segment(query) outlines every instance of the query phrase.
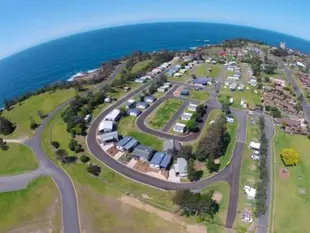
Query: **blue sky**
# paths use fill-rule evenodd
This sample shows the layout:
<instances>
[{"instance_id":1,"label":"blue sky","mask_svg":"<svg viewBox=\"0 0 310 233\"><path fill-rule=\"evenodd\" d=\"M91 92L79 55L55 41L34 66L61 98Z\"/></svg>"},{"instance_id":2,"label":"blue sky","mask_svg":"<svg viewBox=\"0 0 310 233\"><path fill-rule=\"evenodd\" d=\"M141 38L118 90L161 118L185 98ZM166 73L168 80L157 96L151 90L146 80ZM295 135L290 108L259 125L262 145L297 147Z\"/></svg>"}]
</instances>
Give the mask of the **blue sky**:
<instances>
[{"instance_id":1,"label":"blue sky","mask_svg":"<svg viewBox=\"0 0 310 233\"><path fill-rule=\"evenodd\" d=\"M309 15L310 4L310 0L300 0L296 1L290 0L55 0L51 1L33 0L22 1L14 0L0 0L0 58L8 55L28 47L56 38L83 31L104 27L127 24L149 22L182 21L197 21L226 23L257 27L277 31L310 40L310 13Z\"/></svg>"}]
</instances>

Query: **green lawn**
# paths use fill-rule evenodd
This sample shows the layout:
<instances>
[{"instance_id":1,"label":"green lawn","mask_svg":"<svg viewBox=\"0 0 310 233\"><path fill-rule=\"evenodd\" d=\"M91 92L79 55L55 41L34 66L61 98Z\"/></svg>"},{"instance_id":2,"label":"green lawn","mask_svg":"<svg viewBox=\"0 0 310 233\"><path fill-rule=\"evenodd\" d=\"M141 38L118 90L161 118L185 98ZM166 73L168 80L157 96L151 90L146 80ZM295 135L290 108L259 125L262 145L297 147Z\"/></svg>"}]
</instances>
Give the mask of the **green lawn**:
<instances>
[{"instance_id":1,"label":"green lawn","mask_svg":"<svg viewBox=\"0 0 310 233\"><path fill-rule=\"evenodd\" d=\"M49 232L48 228L52 228L52 232L60 232L62 228L61 223L61 215L60 196L57 187L50 177L42 177L35 180L29 185L27 189L13 192L0 193L0 232L11 232L11 230L16 229L16 232Z\"/></svg>"},{"instance_id":2,"label":"green lawn","mask_svg":"<svg viewBox=\"0 0 310 233\"><path fill-rule=\"evenodd\" d=\"M193 89L191 89L190 92L190 98L200 101L204 101L204 102L208 100L210 96L209 92L204 90L198 90L200 91Z\"/></svg>"},{"instance_id":3,"label":"green lawn","mask_svg":"<svg viewBox=\"0 0 310 233\"><path fill-rule=\"evenodd\" d=\"M155 129L160 129L165 126L168 122L178 110L181 106L183 102L184 101L173 99L168 99L163 103L155 110L154 114L151 114L149 118L148 116L148 123Z\"/></svg>"},{"instance_id":4,"label":"green lawn","mask_svg":"<svg viewBox=\"0 0 310 233\"><path fill-rule=\"evenodd\" d=\"M248 200L244 194L244 185L255 186L258 180L258 172L257 168L259 163L251 158L252 150L248 146L252 140L257 141L260 139L261 132L260 134L259 124L255 125L251 123L250 117L247 122L247 137L246 144L244 147L244 149L240 174L239 196L238 203L238 213L242 213L245 208L250 208L252 212L252 217L254 220L255 201ZM250 224L241 221L240 215L237 215L235 222L235 226L239 229L247 228Z\"/></svg>"},{"instance_id":5,"label":"green lawn","mask_svg":"<svg viewBox=\"0 0 310 233\"><path fill-rule=\"evenodd\" d=\"M137 72L141 70L142 70L149 65L152 61L151 59L147 59L147 60L142 61L135 64L132 68L132 72Z\"/></svg>"},{"instance_id":6,"label":"green lawn","mask_svg":"<svg viewBox=\"0 0 310 233\"><path fill-rule=\"evenodd\" d=\"M142 132L139 132L136 128L136 123L135 125L136 117L132 116L128 116L126 117L121 119L119 123L118 124L118 132L122 135L126 136L126 135L134 137L137 140L142 144L147 146L151 146L152 147L158 151L162 151L162 147L163 141L156 137Z\"/></svg>"},{"instance_id":7,"label":"green lawn","mask_svg":"<svg viewBox=\"0 0 310 233\"><path fill-rule=\"evenodd\" d=\"M153 95L158 99L161 97L165 95L166 94L162 92L158 92L158 91Z\"/></svg>"},{"instance_id":8,"label":"green lawn","mask_svg":"<svg viewBox=\"0 0 310 233\"><path fill-rule=\"evenodd\" d=\"M222 181L209 185L208 187L201 190L202 193L212 190L215 192L219 192L222 196L222 198L220 202L219 203L220 206L219 211L216 215L213 221L214 222L207 222L206 224L208 232L217 233L222 233L226 232L224 227L225 225L227 214L228 205L229 203L230 187L228 183Z\"/></svg>"},{"instance_id":9,"label":"green lawn","mask_svg":"<svg viewBox=\"0 0 310 233\"><path fill-rule=\"evenodd\" d=\"M31 149L24 145L15 143L9 143L8 146L9 147L7 151L0 150L0 176L10 175L14 175L27 172L33 170L35 170L39 166L37 158L36 158Z\"/></svg>"},{"instance_id":10,"label":"green lawn","mask_svg":"<svg viewBox=\"0 0 310 233\"><path fill-rule=\"evenodd\" d=\"M274 162L274 178L273 183L274 187L274 209L272 218L273 222L272 229L275 229L277 232L290 233L309 232L309 228L307 224L309 220L310 206L309 196L310 188L310 158L309 156L310 140L305 136L284 134L278 127L274 141ZM295 167L287 167L289 174L287 179L280 178L280 168L285 168L280 158L280 152L282 148L287 148L289 147L293 148L300 154L301 163ZM306 195L299 194L298 190L300 189L306 189Z\"/></svg>"},{"instance_id":11,"label":"green lawn","mask_svg":"<svg viewBox=\"0 0 310 233\"><path fill-rule=\"evenodd\" d=\"M13 138L19 137L30 136L34 133L30 128L30 116L38 123L42 122L36 113L40 110L45 114L49 114L53 110L59 105L69 99L73 97L76 93L76 92L73 88L65 90L58 90L54 92L49 92L34 96L31 97L20 104L15 105L10 111L4 111L3 116L9 119L13 122L16 123L17 127L11 136L10 134L9 137Z\"/></svg>"},{"instance_id":12,"label":"green lawn","mask_svg":"<svg viewBox=\"0 0 310 233\"><path fill-rule=\"evenodd\" d=\"M240 107L241 98L243 98L249 106L249 108L255 108L256 105L261 104L260 98L262 98L258 90L256 94L255 91L255 90L251 88L249 90L245 88L244 91L238 91L238 90L231 92L227 86L227 88L221 87L220 92L220 94L218 98L218 101L222 103L225 102L229 102L229 98L232 97L234 100L233 104L231 105L232 107L240 109L244 109L241 105Z\"/></svg>"},{"instance_id":13,"label":"green lawn","mask_svg":"<svg viewBox=\"0 0 310 233\"><path fill-rule=\"evenodd\" d=\"M199 77L210 77L214 78L218 77L220 73L222 68L218 65L214 65L206 63L199 65L195 71L195 74ZM210 67L212 70L210 73L208 70Z\"/></svg>"}]
</instances>

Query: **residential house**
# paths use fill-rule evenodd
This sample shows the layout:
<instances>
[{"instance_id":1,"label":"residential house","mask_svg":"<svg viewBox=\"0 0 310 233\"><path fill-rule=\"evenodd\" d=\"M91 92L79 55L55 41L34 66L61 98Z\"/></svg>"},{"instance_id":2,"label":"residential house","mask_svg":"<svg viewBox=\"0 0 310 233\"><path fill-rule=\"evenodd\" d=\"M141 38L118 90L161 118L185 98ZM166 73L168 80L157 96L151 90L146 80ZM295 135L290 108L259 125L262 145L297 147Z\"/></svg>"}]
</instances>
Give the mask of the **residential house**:
<instances>
[{"instance_id":1,"label":"residential house","mask_svg":"<svg viewBox=\"0 0 310 233\"><path fill-rule=\"evenodd\" d=\"M196 112L198 105L196 104L190 103L188 107L188 110L194 112Z\"/></svg>"},{"instance_id":2,"label":"residential house","mask_svg":"<svg viewBox=\"0 0 310 233\"><path fill-rule=\"evenodd\" d=\"M260 150L260 148L261 144L257 142L251 141L249 147L250 148L254 150Z\"/></svg>"},{"instance_id":3,"label":"residential house","mask_svg":"<svg viewBox=\"0 0 310 233\"><path fill-rule=\"evenodd\" d=\"M257 80L253 77L251 77L248 82L248 84L254 87L258 86L257 85Z\"/></svg>"},{"instance_id":4,"label":"residential house","mask_svg":"<svg viewBox=\"0 0 310 233\"><path fill-rule=\"evenodd\" d=\"M177 158L176 164L174 164L174 168L175 170L176 176L183 177L187 177L187 161L183 158Z\"/></svg>"},{"instance_id":5,"label":"residential house","mask_svg":"<svg viewBox=\"0 0 310 233\"><path fill-rule=\"evenodd\" d=\"M232 91L235 91L237 87L238 84L236 83L232 83L229 85L229 89Z\"/></svg>"},{"instance_id":6,"label":"residential house","mask_svg":"<svg viewBox=\"0 0 310 233\"><path fill-rule=\"evenodd\" d=\"M179 151L181 148L181 144L178 140L174 139L168 139L164 141L163 144L163 151L165 152L167 152L170 153L168 152L174 150Z\"/></svg>"},{"instance_id":7,"label":"residential house","mask_svg":"<svg viewBox=\"0 0 310 233\"><path fill-rule=\"evenodd\" d=\"M243 91L245 86L243 85L245 84L239 84L238 86L238 90L241 91Z\"/></svg>"},{"instance_id":8,"label":"residential house","mask_svg":"<svg viewBox=\"0 0 310 233\"><path fill-rule=\"evenodd\" d=\"M105 143L114 142L118 141L119 137L118 132L116 131L112 131L112 132L101 134L100 135L100 139L101 143Z\"/></svg>"},{"instance_id":9,"label":"residential house","mask_svg":"<svg viewBox=\"0 0 310 233\"><path fill-rule=\"evenodd\" d=\"M146 96L144 99L144 101L148 103L152 103L156 101L156 97L152 96Z\"/></svg>"},{"instance_id":10,"label":"residential house","mask_svg":"<svg viewBox=\"0 0 310 233\"><path fill-rule=\"evenodd\" d=\"M161 92L165 92L169 89L166 87L162 86L158 88L157 91Z\"/></svg>"},{"instance_id":11,"label":"residential house","mask_svg":"<svg viewBox=\"0 0 310 233\"><path fill-rule=\"evenodd\" d=\"M149 161L152 157L154 153L154 150L150 147L139 144L140 145L136 146L132 153L132 154L134 157L135 158L142 161Z\"/></svg>"},{"instance_id":12,"label":"residential house","mask_svg":"<svg viewBox=\"0 0 310 233\"><path fill-rule=\"evenodd\" d=\"M185 88L181 90L180 95L187 96L189 95L189 93L188 89Z\"/></svg>"},{"instance_id":13,"label":"residential house","mask_svg":"<svg viewBox=\"0 0 310 233\"><path fill-rule=\"evenodd\" d=\"M126 136L123 138L118 142L117 149L121 151L131 151L138 145L138 141L135 139L129 136Z\"/></svg>"},{"instance_id":14,"label":"residential house","mask_svg":"<svg viewBox=\"0 0 310 233\"><path fill-rule=\"evenodd\" d=\"M251 200L255 199L257 190L252 187L245 185L244 188L245 193L247 197L247 199Z\"/></svg>"},{"instance_id":15,"label":"residential house","mask_svg":"<svg viewBox=\"0 0 310 233\"><path fill-rule=\"evenodd\" d=\"M165 82L163 85L163 87L166 87L168 89L173 85L169 82Z\"/></svg>"},{"instance_id":16,"label":"residential house","mask_svg":"<svg viewBox=\"0 0 310 233\"><path fill-rule=\"evenodd\" d=\"M136 106L136 101L133 99L129 99L127 102L126 108L128 109L133 108Z\"/></svg>"},{"instance_id":17,"label":"residential house","mask_svg":"<svg viewBox=\"0 0 310 233\"><path fill-rule=\"evenodd\" d=\"M111 112L103 119L107 121L111 121L115 122L119 120L121 116L120 111L119 109L115 109L111 111Z\"/></svg>"},{"instance_id":18,"label":"residential house","mask_svg":"<svg viewBox=\"0 0 310 233\"><path fill-rule=\"evenodd\" d=\"M182 77L183 74L178 72L177 72L172 76L177 77Z\"/></svg>"},{"instance_id":19,"label":"residential house","mask_svg":"<svg viewBox=\"0 0 310 233\"><path fill-rule=\"evenodd\" d=\"M133 109L129 109L127 112L128 115L137 117L138 116L142 113L141 112L139 109L135 108Z\"/></svg>"},{"instance_id":20,"label":"residential house","mask_svg":"<svg viewBox=\"0 0 310 233\"><path fill-rule=\"evenodd\" d=\"M195 85L204 86L206 86L210 81L210 79L208 78L196 78L198 79L193 79L192 83Z\"/></svg>"},{"instance_id":21,"label":"residential house","mask_svg":"<svg viewBox=\"0 0 310 233\"><path fill-rule=\"evenodd\" d=\"M145 79L138 78L134 80L136 81L134 82L139 83L145 83L148 81Z\"/></svg>"},{"instance_id":22,"label":"residential house","mask_svg":"<svg viewBox=\"0 0 310 233\"><path fill-rule=\"evenodd\" d=\"M149 167L160 169L160 168L167 169L168 169L171 164L172 158L172 157L165 152L156 152L153 157L149 163L150 163Z\"/></svg>"},{"instance_id":23,"label":"residential house","mask_svg":"<svg viewBox=\"0 0 310 233\"><path fill-rule=\"evenodd\" d=\"M180 133L184 133L186 126L185 124L180 123L176 123L173 129L173 131Z\"/></svg>"},{"instance_id":24,"label":"residential house","mask_svg":"<svg viewBox=\"0 0 310 233\"><path fill-rule=\"evenodd\" d=\"M112 132L114 128L114 122L112 121L102 120L104 121L101 121L99 125L98 130L101 133L105 133Z\"/></svg>"},{"instance_id":25,"label":"residential house","mask_svg":"<svg viewBox=\"0 0 310 233\"><path fill-rule=\"evenodd\" d=\"M185 121L186 121L190 120L193 114L191 113L184 112L181 116L181 119Z\"/></svg>"},{"instance_id":26,"label":"residential house","mask_svg":"<svg viewBox=\"0 0 310 233\"><path fill-rule=\"evenodd\" d=\"M141 109L145 109L149 107L149 104L146 102L140 102L136 104L136 107Z\"/></svg>"},{"instance_id":27,"label":"residential house","mask_svg":"<svg viewBox=\"0 0 310 233\"><path fill-rule=\"evenodd\" d=\"M284 87L286 86L286 81L284 80L274 78L270 78L271 82L277 85Z\"/></svg>"}]
</instances>

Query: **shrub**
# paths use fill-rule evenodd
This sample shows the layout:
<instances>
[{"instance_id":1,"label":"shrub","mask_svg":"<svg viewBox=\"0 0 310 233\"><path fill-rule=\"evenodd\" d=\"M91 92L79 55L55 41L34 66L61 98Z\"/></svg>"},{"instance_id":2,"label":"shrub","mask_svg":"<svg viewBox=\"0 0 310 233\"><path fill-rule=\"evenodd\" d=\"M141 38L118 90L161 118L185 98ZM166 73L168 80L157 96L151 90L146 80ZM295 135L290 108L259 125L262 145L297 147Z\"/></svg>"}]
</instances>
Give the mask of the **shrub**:
<instances>
[{"instance_id":1,"label":"shrub","mask_svg":"<svg viewBox=\"0 0 310 233\"><path fill-rule=\"evenodd\" d=\"M58 149L60 145L60 143L56 141L52 141L51 144L55 149Z\"/></svg>"},{"instance_id":2,"label":"shrub","mask_svg":"<svg viewBox=\"0 0 310 233\"><path fill-rule=\"evenodd\" d=\"M88 156L84 155L83 154L80 158L80 161L83 163L87 163L90 159Z\"/></svg>"},{"instance_id":3,"label":"shrub","mask_svg":"<svg viewBox=\"0 0 310 233\"><path fill-rule=\"evenodd\" d=\"M99 175L101 172L101 167L98 167L100 166L90 164L87 169L87 172L95 176L99 176Z\"/></svg>"},{"instance_id":4,"label":"shrub","mask_svg":"<svg viewBox=\"0 0 310 233\"><path fill-rule=\"evenodd\" d=\"M287 166L296 166L300 161L300 157L297 151L292 148L285 148L280 151L280 155L282 160L286 167Z\"/></svg>"},{"instance_id":5,"label":"shrub","mask_svg":"<svg viewBox=\"0 0 310 233\"><path fill-rule=\"evenodd\" d=\"M13 123L4 117L1 116L0 119L0 134L6 135L10 134L14 131L15 127L14 127Z\"/></svg>"}]
</instances>

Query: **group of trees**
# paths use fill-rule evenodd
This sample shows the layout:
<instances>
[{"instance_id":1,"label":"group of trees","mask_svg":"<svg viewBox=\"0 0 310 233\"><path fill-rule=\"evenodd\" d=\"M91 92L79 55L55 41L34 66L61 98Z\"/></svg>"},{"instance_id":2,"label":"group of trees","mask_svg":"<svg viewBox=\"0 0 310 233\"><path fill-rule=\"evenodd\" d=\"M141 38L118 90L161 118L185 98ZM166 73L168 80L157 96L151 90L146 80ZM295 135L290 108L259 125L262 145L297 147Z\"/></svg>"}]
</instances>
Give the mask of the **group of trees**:
<instances>
[{"instance_id":1,"label":"group of trees","mask_svg":"<svg viewBox=\"0 0 310 233\"><path fill-rule=\"evenodd\" d=\"M219 204L215 201L212 198L213 194L213 190L203 194L199 193L192 193L190 190L186 189L188 190L184 190L176 191L176 192L173 198L173 203L180 206L181 207L183 212L182 214L188 216L195 216L199 219L201 220L208 219L213 219L215 215L219 210Z\"/></svg>"},{"instance_id":2,"label":"group of trees","mask_svg":"<svg viewBox=\"0 0 310 233\"><path fill-rule=\"evenodd\" d=\"M231 139L229 134L227 131L227 127L225 117L222 115L216 119L214 123L210 125L206 134L200 139L197 150L195 154L196 158L200 161L207 161L207 167L210 172L218 171L219 165L214 162L214 160L225 154L228 145Z\"/></svg>"},{"instance_id":3,"label":"group of trees","mask_svg":"<svg viewBox=\"0 0 310 233\"><path fill-rule=\"evenodd\" d=\"M15 129L15 125L9 120L2 116L0 116L0 134L7 135L11 134L14 130Z\"/></svg>"},{"instance_id":4,"label":"group of trees","mask_svg":"<svg viewBox=\"0 0 310 233\"><path fill-rule=\"evenodd\" d=\"M147 90L146 94L151 95L155 93L159 87L163 85L167 80L167 77L166 76L162 74L163 75L161 75L157 78L155 82L152 83Z\"/></svg>"},{"instance_id":5,"label":"group of trees","mask_svg":"<svg viewBox=\"0 0 310 233\"><path fill-rule=\"evenodd\" d=\"M76 153L82 152L83 150L83 149L82 145L78 143L75 139L71 139L71 140L68 145L68 148L72 151Z\"/></svg>"},{"instance_id":6,"label":"group of trees","mask_svg":"<svg viewBox=\"0 0 310 233\"><path fill-rule=\"evenodd\" d=\"M285 166L296 166L300 161L300 157L298 152L292 148L285 148L281 150L280 153L281 158Z\"/></svg>"},{"instance_id":7,"label":"group of trees","mask_svg":"<svg viewBox=\"0 0 310 233\"><path fill-rule=\"evenodd\" d=\"M191 132L197 132L199 130L198 125L198 124L201 120L201 119L204 115L206 111L207 106L206 106L202 104L200 105L198 105L196 110L191 117L191 119L186 122L186 128Z\"/></svg>"},{"instance_id":8,"label":"group of trees","mask_svg":"<svg viewBox=\"0 0 310 233\"><path fill-rule=\"evenodd\" d=\"M268 172L267 161L268 147L268 143L265 131L265 120L263 116L262 115L259 119L259 123L261 135L260 142L261 140L260 153L260 158L258 170L259 172L259 180L257 184L257 192L256 199L257 199L256 203L255 214L256 216L260 216L265 213L266 209L267 188L268 182Z\"/></svg>"},{"instance_id":9,"label":"group of trees","mask_svg":"<svg viewBox=\"0 0 310 233\"><path fill-rule=\"evenodd\" d=\"M246 38L235 38L230 40L226 40L221 44L223 48L228 47L226 48L242 47L248 45L248 43L263 44L261 45L265 44L264 42L255 40L251 40Z\"/></svg>"},{"instance_id":10,"label":"group of trees","mask_svg":"<svg viewBox=\"0 0 310 233\"><path fill-rule=\"evenodd\" d=\"M288 56L288 51L285 49L279 48L275 48L277 49L273 49L269 52L272 54L279 57L284 57Z\"/></svg>"},{"instance_id":11,"label":"group of trees","mask_svg":"<svg viewBox=\"0 0 310 233\"><path fill-rule=\"evenodd\" d=\"M265 111L266 111L270 112L271 116L275 118L281 118L281 111L276 107L272 107L268 105L265 106Z\"/></svg>"}]
</instances>

